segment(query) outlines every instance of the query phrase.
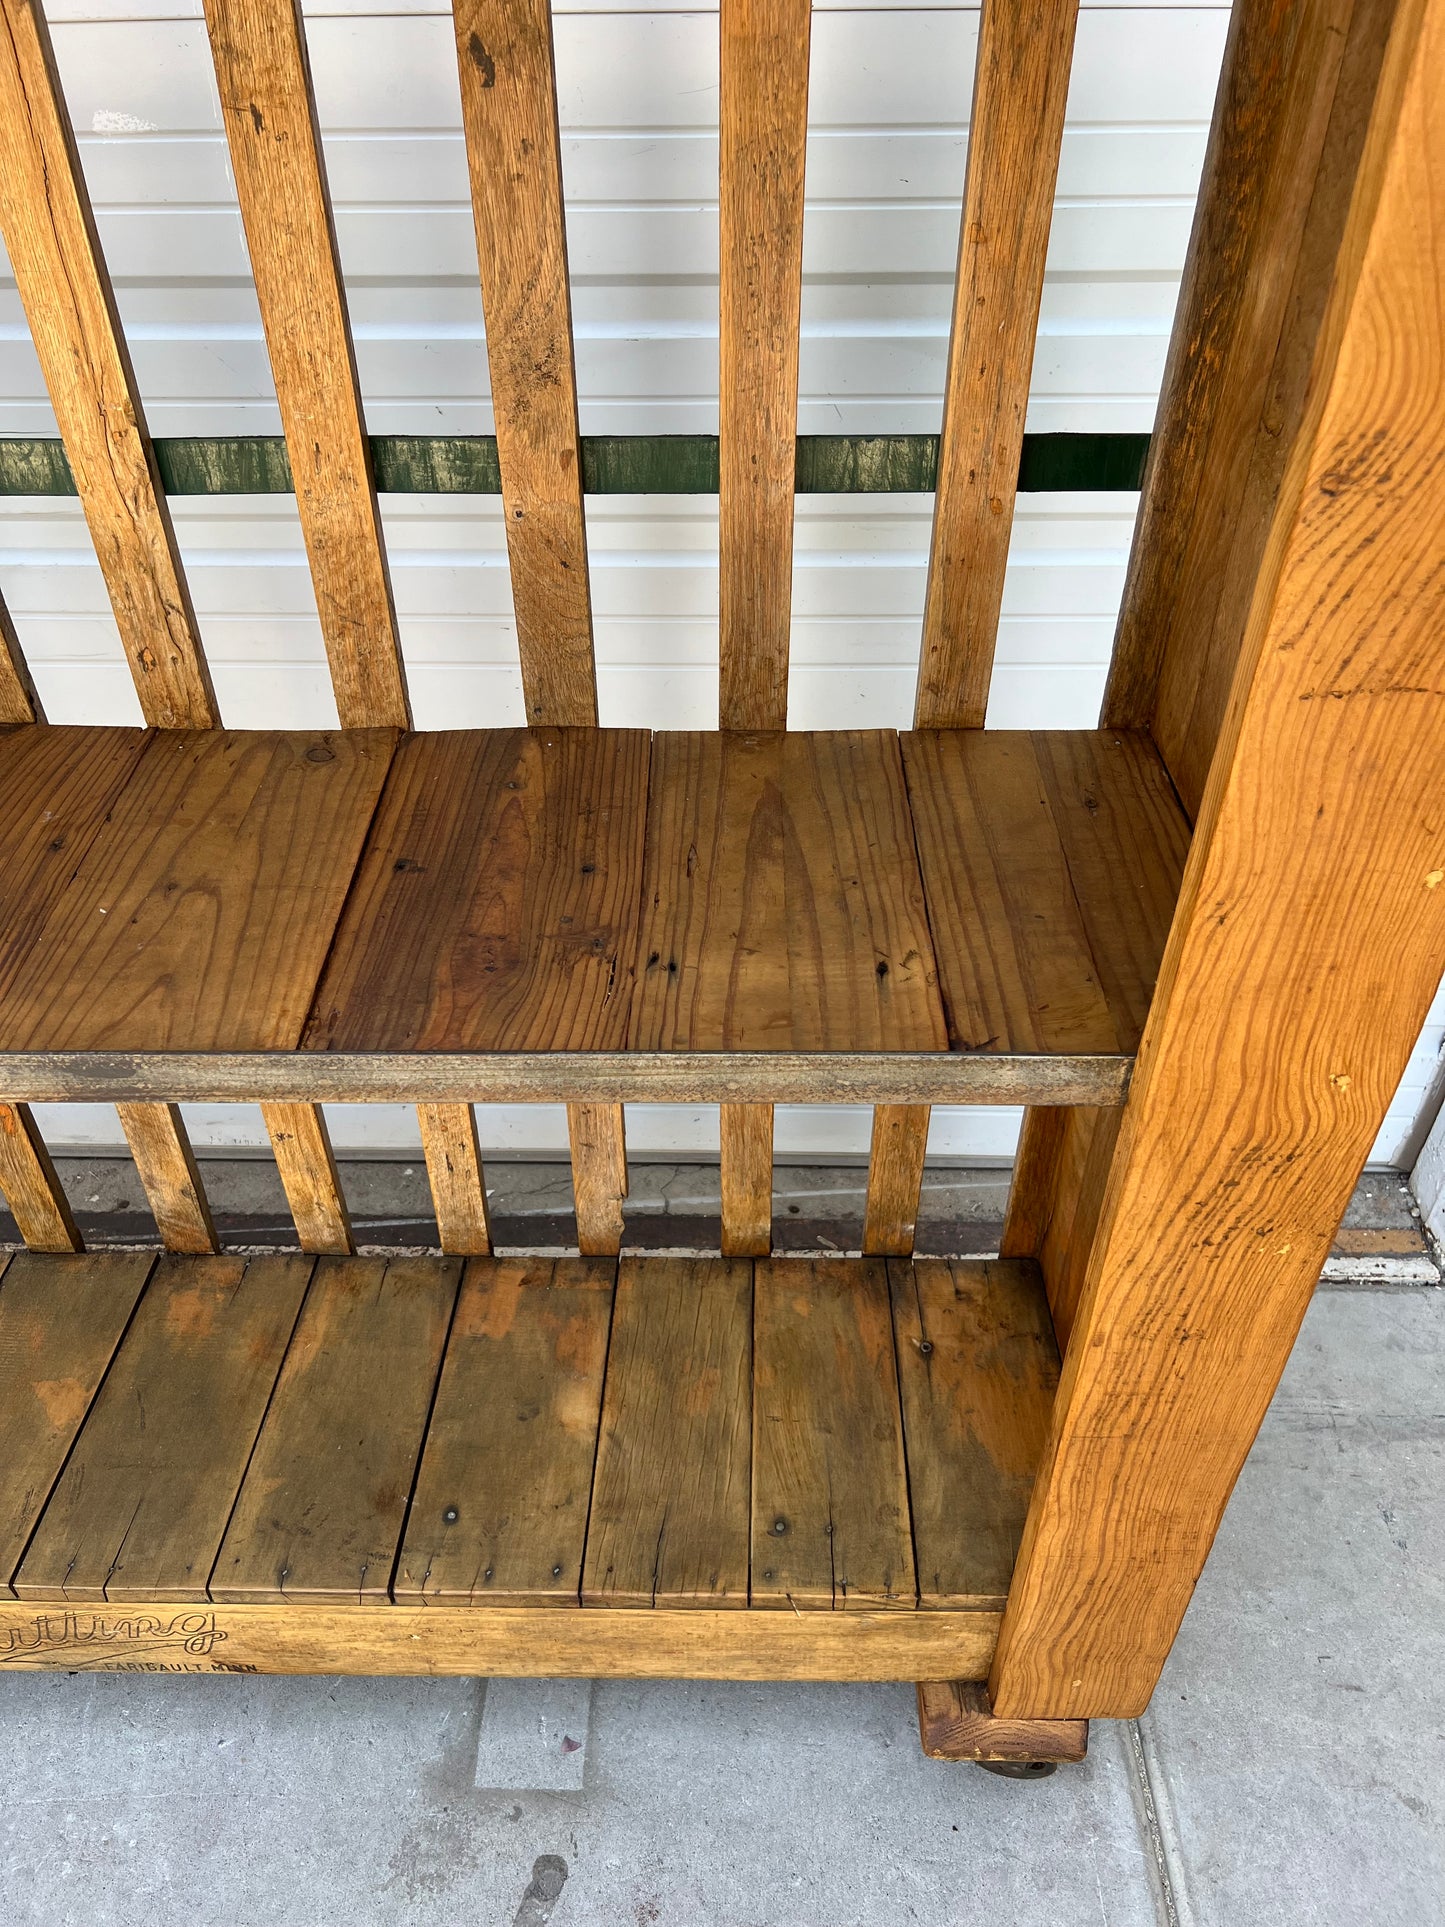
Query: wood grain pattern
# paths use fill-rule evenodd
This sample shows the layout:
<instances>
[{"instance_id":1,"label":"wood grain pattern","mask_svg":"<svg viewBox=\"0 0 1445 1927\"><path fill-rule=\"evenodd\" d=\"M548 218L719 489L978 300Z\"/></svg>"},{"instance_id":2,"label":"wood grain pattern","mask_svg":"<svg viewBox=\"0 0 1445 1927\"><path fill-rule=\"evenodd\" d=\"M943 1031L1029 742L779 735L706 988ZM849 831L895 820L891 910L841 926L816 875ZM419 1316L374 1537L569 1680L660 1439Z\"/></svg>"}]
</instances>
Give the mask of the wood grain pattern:
<instances>
[{"instance_id":1,"label":"wood grain pattern","mask_svg":"<svg viewBox=\"0 0 1445 1927\"><path fill-rule=\"evenodd\" d=\"M303 1252L346 1256L354 1250L349 1217L323 1114L319 1106L293 1103L262 1103L262 1114Z\"/></svg>"},{"instance_id":2,"label":"wood grain pattern","mask_svg":"<svg viewBox=\"0 0 1445 1927\"><path fill-rule=\"evenodd\" d=\"M1001 1719L992 1712L986 1685L981 1682L920 1682L917 1691L922 1749L928 1758L953 1760L1070 1763L1086 1758L1089 1723L1085 1720L1035 1721Z\"/></svg>"},{"instance_id":3,"label":"wood grain pattern","mask_svg":"<svg viewBox=\"0 0 1445 1927\"><path fill-rule=\"evenodd\" d=\"M1027 1260L898 1261L888 1266L909 1472L909 1490L920 1605L927 1610L1004 1605L1035 1475L1046 1441L1060 1363L1039 1270Z\"/></svg>"},{"instance_id":4,"label":"wood grain pattern","mask_svg":"<svg viewBox=\"0 0 1445 1927\"><path fill-rule=\"evenodd\" d=\"M4 1000L0 1042L10 1048L269 1049L294 1047L388 766L392 732L167 732L151 737L110 814L41 925Z\"/></svg>"},{"instance_id":5,"label":"wood grain pattern","mask_svg":"<svg viewBox=\"0 0 1445 1927\"><path fill-rule=\"evenodd\" d=\"M73 877L148 741L143 730L122 727L48 726L11 730L0 737L0 788L6 804L0 815L0 1000L6 999L17 972L45 920Z\"/></svg>"},{"instance_id":6,"label":"wood grain pattern","mask_svg":"<svg viewBox=\"0 0 1445 1927\"><path fill-rule=\"evenodd\" d=\"M525 1258L469 1264L464 1276L393 1585L396 1601L518 1606L577 1605L599 1424L615 1268L609 1262Z\"/></svg>"},{"instance_id":7,"label":"wood grain pattern","mask_svg":"<svg viewBox=\"0 0 1445 1927\"><path fill-rule=\"evenodd\" d=\"M94 221L43 10L36 0L5 0L0 9L0 227L145 718L161 727L211 728L219 719L197 625Z\"/></svg>"},{"instance_id":8,"label":"wood grain pattern","mask_svg":"<svg viewBox=\"0 0 1445 1927\"><path fill-rule=\"evenodd\" d=\"M117 1111L163 1245L169 1250L194 1254L215 1253L219 1246L204 1188L179 1108L176 1104L120 1104Z\"/></svg>"},{"instance_id":9,"label":"wood grain pattern","mask_svg":"<svg viewBox=\"0 0 1445 1927\"><path fill-rule=\"evenodd\" d=\"M506 1050L533 1048L618 1048L624 1041L636 934L648 781L649 738L644 731L541 729L427 733L406 739L399 750L316 1000L305 1042L321 1049Z\"/></svg>"},{"instance_id":10,"label":"wood grain pattern","mask_svg":"<svg viewBox=\"0 0 1445 1927\"><path fill-rule=\"evenodd\" d=\"M848 1680L915 1680L932 1676L965 1678L985 1671L997 1631L998 1614L855 1613L794 1615L727 1610L577 1612L557 1609L418 1606L223 1605L197 1610L181 1601L157 1602L143 1613L0 1601L0 1671L133 1669L139 1659L150 1670L311 1674L398 1674L450 1676Z\"/></svg>"},{"instance_id":11,"label":"wood grain pattern","mask_svg":"<svg viewBox=\"0 0 1445 1927\"><path fill-rule=\"evenodd\" d=\"M205 14L232 166L341 726L410 726L407 693L310 73L299 0L206 0Z\"/></svg>"},{"instance_id":12,"label":"wood grain pattern","mask_svg":"<svg viewBox=\"0 0 1445 1927\"><path fill-rule=\"evenodd\" d=\"M45 717L4 596L0 593L0 726L19 725L45 721Z\"/></svg>"},{"instance_id":13,"label":"wood grain pattern","mask_svg":"<svg viewBox=\"0 0 1445 1927\"><path fill-rule=\"evenodd\" d=\"M765 1050L945 1050L946 1036L897 743L891 732L661 734L654 744L638 976L628 1041L632 1049Z\"/></svg>"},{"instance_id":14,"label":"wood grain pattern","mask_svg":"<svg viewBox=\"0 0 1445 1927\"><path fill-rule=\"evenodd\" d=\"M984 0L976 65L916 707L918 728L982 728L985 718L1007 558L1071 65L1078 0Z\"/></svg>"},{"instance_id":15,"label":"wood grain pattern","mask_svg":"<svg viewBox=\"0 0 1445 1927\"><path fill-rule=\"evenodd\" d=\"M951 1040L961 1050L1097 1051L1134 1049L1145 1017L1178 889L1189 832L1158 759L1139 735L1097 732L952 731L907 733L901 741Z\"/></svg>"},{"instance_id":16,"label":"wood grain pattern","mask_svg":"<svg viewBox=\"0 0 1445 1927\"><path fill-rule=\"evenodd\" d=\"M28 1105L0 1101L0 1191L28 1248L48 1252L80 1252L84 1244L49 1155Z\"/></svg>"},{"instance_id":17,"label":"wood grain pattern","mask_svg":"<svg viewBox=\"0 0 1445 1927\"><path fill-rule=\"evenodd\" d=\"M494 416L526 711L533 726L595 725L598 720L550 5L547 0L452 0Z\"/></svg>"},{"instance_id":18,"label":"wood grain pattern","mask_svg":"<svg viewBox=\"0 0 1445 1927\"><path fill-rule=\"evenodd\" d=\"M468 1104L422 1104L417 1107L420 1132L441 1245L444 1252L466 1255L488 1255L492 1248L491 1228L474 1109Z\"/></svg>"},{"instance_id":19,"label":"wood grain pattern","mask_svg":"<svg viewBox=\"0 0 1445 1927\"><path fill-rule=\"evenodd\" d=\"M873 1115L862 1249L865 1255L909 1256L913 1249L932 1107L922 1106L878 1106Z\"/></svg>"},{"instance_id":20,"label":"wood grain pattern","mask_svg":"<svg viewBox=\"0 0 1445 1927\"><path fill-rule=\"evenodd\" d=\"M741 1257L768 1256L772 1243L773 1157L774 1117L771 1105L722 1105L720 1113L721 1250L724 1256Z\"/></svg>"},{"instance_id":21,"label":"wood grain pattern","mask_svg":"<svg viewBox=\"0 0 1445 1927\"><path fill-rule=\"evenodd\" d=\"M12 1597L10 1581L119 1342L154 1261L152 1254L111 1253L39 1259L24 1253L0 1262L0 1503L0 1596Z\"/></svg>"},{"instance_id":22,"label":"wood grain pattern","mask_svg":"<svg viewBox=\"0 0 1445 1927\"><path fill-rule=\"evenodd\" d=\"M0 1085L27 1102L173 1100L203 1102L460 1102L898 1103L1116 1105L1122 1101L1131 1061L1122 1053L963 1055L940 1050L895 1052L840 1050L791 1055L777 1050L637 1050L610 1052L533 1050L485 1056L467 1052L0 1052Z\"/></svg>"},{"instance_id":23,"label":"wood grain pattern","mask_svg":"<svg viewBox=\"0 0 1445 1927\"><path fill-rule=\"evenodd\" d=\"M1309 407L1279 498L1231 698L1121 1130L991 1680L994 1707L1005 1717L1132 1717L1147 1703L1240 1468L1284 1366L1338 1221L1445 967L1445 856L1439 802L1445 728L1439 637L1445 614L1445 291L1435 266L1445 253L1445 0L1405 0L1394 17L1325 317L1292 351L1310 354Z\"/></svg>"},{"instance_id":24,"label":"wood grain pattern","mask_svg":"<svg viewBox=\"0 0 1445 1927\"><path fill-rule=\"evenodd\" d=\"M628 1258L619 1268L583 1577L582 1604L596 1607L747 1608L748 1584L752 1268L744 1261Z\"/></svg>"},{"instance_id":25,"label":"wood grain pattern","mask_svg":"<svg viewBox=\"0 0 1445 1927\"><path fill-rule=\"evenodd\" d=\"M620 1104L568 1104L567 1113L573 1189L579 1248L583 1255L616 1256L620 1249L624 1226L623 1203L628 1191L624 1110Z\"/></svg>"},{"instance_id":26,"label":"wood grain pattern","mask_svg":"<svg viewBox=\"0 0 1445 1927\"><path fill-rule=\"evenodd\" d=\"M215 1600L386 1601L461 1273L459 1260L330 1258L319 1261L215 1564L209 1591Z\"/></svg>"},{"instance_id":27,"label":"wood grain pattern","mask_svg":"<svg viewBox=\"0 0 1445 1927\"><path fill-rule=\"evenodd\" d=\"M811 0L722 0L720 12L720 305L719 580L720 725L727 730L772 730L786 728L791 607L800 317Z\"/></svg>"},{"instance_id":28,"label":"wood grain pattern","mask_svg":"<svg viewBox=\"0 0 1445 1927\"><path fill-rule=\"evenodd\" d=\"M880 1260L760 1260L755 1267L752 1547L752 1605L791 1610L915 1607L916 1590L897 1373L885 1266Z\"/></svg>"},{"instance_id":29,"label":"wood grain pattern","mask_svg":"<svg viewBox=\"0 0 1445 1927\"><path fill-rule=\"evenodd\" d=\"M13 1582L20 1598L205 1601L207 1580L287 1345L311 1268L310 1260L277 1256L256 1259L164 1257L159 1261Z\"/></svg>"},{"instance_id":30,"label":"wood grain pattern","mask_svg":"<svg viewBox=\"0 0 1445 1927\"><path fill-rule=\"evenodd\" d=\"M1330 287L1395 0L1322 0L1312 6L1279 8L1262 2L1234 8L1212 133L1131 556L1104 713L1106 723L1150 727L1191 817L1197 813L1222 722L1285 469L1304 415L1313 341Z\"/></svg>"}]
</instances>

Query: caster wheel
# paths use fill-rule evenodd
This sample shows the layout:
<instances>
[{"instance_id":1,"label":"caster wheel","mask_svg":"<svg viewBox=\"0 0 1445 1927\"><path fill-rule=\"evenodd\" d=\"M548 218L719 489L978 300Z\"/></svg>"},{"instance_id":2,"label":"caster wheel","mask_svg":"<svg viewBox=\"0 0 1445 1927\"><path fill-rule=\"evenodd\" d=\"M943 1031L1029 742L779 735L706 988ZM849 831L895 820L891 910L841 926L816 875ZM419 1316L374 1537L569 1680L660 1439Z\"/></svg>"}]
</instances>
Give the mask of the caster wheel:
<instances>
[{"instance_id":1,"label":"caster wheel","mask_svg":"<svg viewBox=\"0 0 1445 1927\"><path fill-rule=\"evenodd\" d=\"M1057 1762L1043 1761L982 1760L975 1762L982 1770L998 1776L1018 1780L1037 1780L1053 1775L1057 1770Z\"/></svg>"}]
</instances>

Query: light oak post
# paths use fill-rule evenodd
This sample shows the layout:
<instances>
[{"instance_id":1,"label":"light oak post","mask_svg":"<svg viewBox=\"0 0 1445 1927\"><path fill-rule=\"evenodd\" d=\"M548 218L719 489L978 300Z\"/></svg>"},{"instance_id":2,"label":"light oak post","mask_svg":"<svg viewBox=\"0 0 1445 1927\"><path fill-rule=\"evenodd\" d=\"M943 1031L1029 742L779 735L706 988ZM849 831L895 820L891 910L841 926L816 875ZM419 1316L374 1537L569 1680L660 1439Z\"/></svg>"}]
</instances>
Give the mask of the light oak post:
<instances>
[{"instance_id":1,"label":"light oak post","mask_svg":"<svg viewBox=\"0 0 1445 1927\"><path fill-rule=\"evenodd\" d=\"M874 1110L862 1246L864 1255L909 1256L914 1250L916 1224L931 1113L930 1105L911 1106L877 1106Z\"/></svg>"},{"instance_id":2,"label":"light oak post","mask_svg":"<svg viewBox=\"0 0 1445 1927\"><path fill-rule=\"evenodd\" d=\"M1004 1718L1132 1717L1147 1704L1240 1469L1288 1357L1334 1231L1445 967L1445 832L1439 773L1445 762L1445 463L1445 0L1402 0L1395 9L1315 339L1294 347L1311 361L1301 424L1280 485L1152 1013L1143 1040L990 1680L993 1708Z\"/></svg>"},{"instance_id":3,"label":"light oak post","mask_svg":"<svg viewBox=\"0 0 1445 1927\"><path fill-rule=\"evenodd\" d=\"M201 1178L178 1104L120 1103L116 1108L165 1249L198 1255L218 1252L219 1245Z\"/></svg>"},{"instance_id":4,"label":"light oak post","mask_svg":"<svg viewBox=\"0 0 1445 1927\"><path fill-rule=\"evenodd\" d=\"M623 1228L622 1205L628 1190L623 1108L622 1104L572 1103L567 1108L579 1250L584 1256L616 1256L620 1250Z\"/></svg>"},{"instance_id":5,"label":"light oak post","mask_svg":"<svg viewBox=\"0 0 1445 1927\"><path fill-rule=\"evenodd\" d=\"M486 1256L492 1251L491 1231L474 1108L468 1104L422 1104L417 1107L421 1136L442 1249L449 1253Z\"/></svg>"},{"instance_id":6,"label":"light oak post","mask_svg":"<svg viewBox=\"0 0 1445 1927\"><path fill-rule=\"evenodd\" d=\"M145 719L158 727L211 728L219 720L195 618L98 236L40 0L0 0L0 225Z\"/></svg>"},{"instance_id":7,"label":"light oak post","mask_svg":"<svg viewBox=\"0 0 1445 1927\"><path fill-rule=\"evenodd\" d=\"M771 1252L772 1230L774 1113L770 1104L732 1104L720 1106L721 1252L725 1257L765 1257Z\"/></svg>"},{"instance_id":8,"label":"light oak post","mask_svg":"<svg viewBox=\"0 0 1445 1927\"><path fill-rule=\"evenodd\" d=\"M45 1146L27 1105L0 1101L0 1190L29 1249L53 1252L77 1252L83 1249L83 1242Z\"/></svg>"},{"instance_id":9,"label":"light oak post","mask_svg":"<svg viewBox=\"0 0 1445 1927\"><path fill-rule=\"evenodd\" d=\"M327 1254L351 1254L354 1249L350 1223L323 1114L319 1106L294 1103L262 1103L262 1113L303 1251Z\"/></svg>"}]
</instances>

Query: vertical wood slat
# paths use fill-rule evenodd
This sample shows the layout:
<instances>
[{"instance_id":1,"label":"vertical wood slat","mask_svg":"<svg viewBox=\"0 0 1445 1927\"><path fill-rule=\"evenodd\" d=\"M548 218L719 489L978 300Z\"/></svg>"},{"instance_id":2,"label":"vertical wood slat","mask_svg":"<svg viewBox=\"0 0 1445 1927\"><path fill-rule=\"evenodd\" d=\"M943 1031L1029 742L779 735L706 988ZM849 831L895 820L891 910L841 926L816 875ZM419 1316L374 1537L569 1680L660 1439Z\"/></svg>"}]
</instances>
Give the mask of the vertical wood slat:
<instances>
[{"instance_id":1,"label":"vertical wood slat","mask_svg":"<svg viewBox=\"0 0 1445 1927\"><path fill-rule=\"evenodd\" d=\"M309 68L299 0L205 0L205 11L222 112L341 726L409 726L409 711L394 608Z\"/></svg>"},{"instance_id":2,"label":"vertical wood slat","mask_svg":"<svg viewBox=\"0 0 1445 1927\"><path fill-rule=\"evenodd\" d=\"M1149 727L1189 815L1196 815L1222 721L1280 485L1305 407L1310 358L1298 348L1319 326L1395 0L1320 0L1281 10L1239 5L1233 11L1215 117L1135 532L1104 710L1104 725Z\"/></svg>"},{"instance_id":3,"label":"vertical wood slat","mask_svg":"<svg viewBox=\"0 0 1445 1927\"><path fill-rule=\"evenodd\" d=\"M1445 0L1398 0L1337 255L1319 261L1328 297L1295 302L1291 351L1310 362L1306 410L1275 506L1231 695L1132 1085L989 1683L994 1709L1005 1718L1135 1717L1146 1705L1313 1293L1328 1246L1445 968L1445 836L1439 808L1445 717L1438 686L1445 600L1445 283ZM1262 20L1286 28L1289 10L1256 0Z\"/></svg>"},{"instance_id":4,"label":"vertical wood slat","mask_svg":"<svg viewBox=\"0 0 1445 1927\"><path fill-rule=\"evenodd\" d=\"M916 705L919 728L981 728L985 719L1008 552L1079 0L984 0L977 57Z\"/></svg>"},{"instance_id":5,"label":"vertical wood slat","mask_svg":"<svg viewBox=\"0 0 1445 1927\"><path fill-rule=\"evenodd\" d=\"M879 1105L874 1109L862 1248L864 1255L908 1257L913 1252L931 1112L929 1105Z\"/></svg>"},{"instance_id":6,"label":"vertical wood slat","mask_svg":"<svg viewBox=\"0 0 1445 1927\"><path fill-rule=\"evenodd\" d=\"M575 1103L567 1109L579 1251L584 1256L616 1256L620 1250L623 1228L622 1202L628 1191L623 1105L603 1103Z\"/></svg>"},{"instance_id":7,"label":"vertical wood slat","mask_svg":"<svg viewBox=\"0 0 1445 1927\"><path fill-rule=\"evenodd\" d=\"M772 1229L774 1112L770 1104L723 1104L720 1111L721 1249L725 1257L766 1257L772 1252Z\"/></svg>"},{"instance_id":8,"label":"vertical wood slat","mask_svg":"<svg viewBox=\"0 0 1445 1927\"><path fill-rule=\"evenodd\" d=\"M418 1104L417 1111L428 1176L443 1252L484 1257L492 1252L491 1231L475 1116L470 1104Z\"/></svg>"},{"instance_id":9,"label":"vertical wood slat","mask_svg":"<svg viewBox=\"0 0 1445 1927\"><path fill-rule=\"evenodd\" d=\"M0 225L145 719L159 727L213 727L219 718L197 626L91 207L40 0L0 0Z\"/></svg>"},{"instance_id":10,"label":"vertical wood slat","mask_svg":"<svg viewBox=\"0 0 1445 1927\"><path fill-rule=\"evenodd\" d=\"M342 1255L354 1252L351 1227L321 1107L300 1103L263 1103L261 1109L303 1252Z\"/></svg>"},{"instance_id":11,"label":"vertical wood slat","mask_svg":"<svg viewBox=\"0 0 1445 1927\"><path fill-rule=\"evenodd\" d=\"M722 729L782 729L786 724L791 599L804 189L811 0L721 0L720 586L720 720Z\"/></svg>"},{"instance_id":12,"label":"vertical wood slat","mask_svg":"<svg viewBox=\"0 0 1445 1927\"><path fill-rule=\"evenodd\" d=\"M44 720L44 714L10 614L2 595L0 595L0 726L28 724Z\"/></svg>"},{"instance_id":13,"label":"vertical wood slat","mask_svg":"<svg viewBox=\"0 0 1445 1927\"><path fill-rule=\"evenodd\" d=\"M28 1105L0 1102L0 1189L26 1245L33 1250L56 1252L79 1252L85 1247L45 1146Z\"/></svg>"},{"instance_id":14,"label":"vertical wood slat","mask_svg":"<svg viewBox=\"0 0 1445 1927\"><path fill-rule=\"evenodd\" d=\"M592 725L598 720L551 18L548 0L454 0L453 11L498 454L527 721L536 726Z\"/></svg>"},{"instance_id":15,"label":"vertical wood slat","mask_svg":"<svg viewBox=\"0 0 1445 1927\"><path fill-rule=\"evenodd\" d=\"M203 1184L178 1105L167 1103L120 1103L116 1109L165 1249L190 1254L217 1253L219 1245Z\"/></svg>"}]
</instances>

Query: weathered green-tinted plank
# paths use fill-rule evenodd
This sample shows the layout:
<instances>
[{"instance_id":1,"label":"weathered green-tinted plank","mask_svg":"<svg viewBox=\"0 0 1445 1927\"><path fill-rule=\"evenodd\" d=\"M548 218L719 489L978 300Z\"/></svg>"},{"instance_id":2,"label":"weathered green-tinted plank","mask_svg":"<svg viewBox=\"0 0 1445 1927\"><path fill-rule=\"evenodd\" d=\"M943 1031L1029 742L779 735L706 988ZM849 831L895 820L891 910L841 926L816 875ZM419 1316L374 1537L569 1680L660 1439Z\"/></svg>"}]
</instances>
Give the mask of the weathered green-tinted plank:
<instances>
[{"instance_id":1,"label":"weathered green-tinted plank","mask_svg":"<svg viewBox=\"0 0 1445 1927\"><path fill-rule=\"evenodd\" d=\"M818 435L797 440L796 493L929 493L936 483L937 435ZM712 494L718 491L718 442L715 436L597 436L582 439L583 490L588 494ZM294 487L282 437L163 438L153 444L167 495L288 494ZM370 440L377 490L397 494L501 493L495 438L488 436L372 436ZM1149 436L1062 433L1025 436L1018 485L1020 492L1138 490ZM62 443L56 438L0 438L0 495L73 496L76 492Z\"/></svg>"}]
</instances>

